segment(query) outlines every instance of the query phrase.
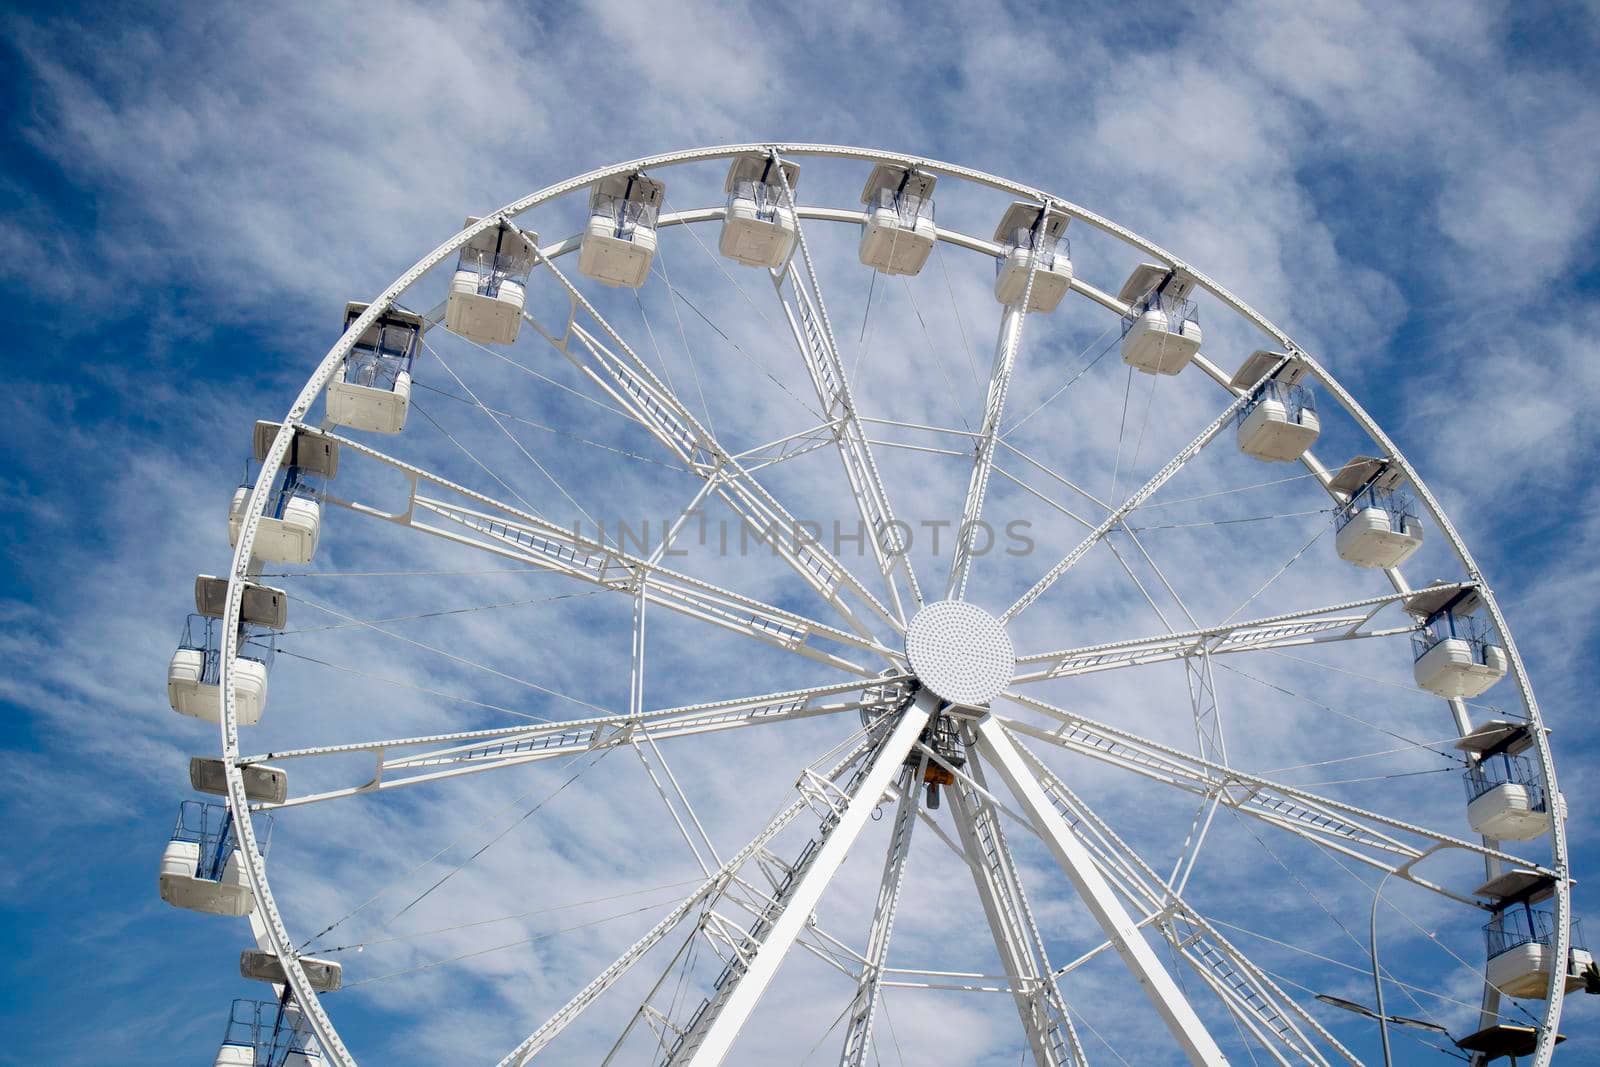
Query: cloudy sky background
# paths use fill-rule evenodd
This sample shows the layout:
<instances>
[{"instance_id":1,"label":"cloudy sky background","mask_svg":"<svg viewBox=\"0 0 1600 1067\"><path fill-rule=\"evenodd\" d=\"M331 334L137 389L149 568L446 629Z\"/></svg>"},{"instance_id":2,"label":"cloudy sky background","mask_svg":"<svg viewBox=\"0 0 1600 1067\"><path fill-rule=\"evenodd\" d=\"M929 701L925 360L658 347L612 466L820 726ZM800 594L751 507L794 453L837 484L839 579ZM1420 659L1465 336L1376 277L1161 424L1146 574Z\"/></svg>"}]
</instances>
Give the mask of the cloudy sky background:
<instances>
[{"instance_id":1,"label":"cloudy sky background","mask_svg":"<svg viewBox=\"0 0 1600 1067\"><path fill-rule=\"evenodd\" d=\"M343 302L372 294L473 214L594 166L677 147L765 139L874 145L970 165L1048 189L1132 227L1205 270L1284 327L1351 387L1429 479L1495 587L1530 665L1573 813L1568 832L1578 879L1600 877L1584 790L1600 752L1584 681L1596 662L1598 494L1591 479L1600 109L1590 98L1600 23L1593 5L1153 5L1056 18L1019 6L838 4L800 17L742 4L607 4L551 10L492 5L188 7L155 20L140 6L7 17L4 272L18 334L6 405L4 761L7 1062L96 1063L109 1042L128 1063L210 1062L229 998L255 993L233 975L243 925L172 911L155 898L154 867L192 752L212 750L214 733L167 710L160 679L197 573L226 566L222 516L255 419L279 416L332 338ZM407 918L409 932L682 882L696 873L631 751L616 751ZM291 627L337 622L313 604L372 619L468 605L516 604L405 630L603 708L626 700L626 607L592 597L532 603L576 589L550 577L487 575L449 582L295 582ZM367 1062L441 1062L496 1057L659 914L642 912L599 927L356 990L329 1006ZM414 866L446 843L477 847L586 762L340 810L285 813L274 878L297 931L335 918L393 881L393 912L438 876ZM858 342L867 285L847 231L820 232L835 327L850 354L863 347L862 406L900 419L976 423L981 392L949 405L950 380L986 366L995 315L985 263L949 257L951 274L876 289L871 346ZM712 425L737 448L804 427L808 386L765 321L682 231L663 237L663 259L744 353L681 309L692 367L659 284L642 296L660 356L629 297L602 304L682 387L703 374ZM1236 824L1219 827L1200 902L1253 910L1266 932L1303 931L1301 946L1362 962L1322 904L1358 929L1370 895L1325 862L1273 842L1315 901ZM506 722L280 657L259 748ZM856 725L822 721L770 740L733 734L672 758L725 855L761 825L805 762ZM1225 616L1328 520L1312 514L1251 527L1146 534L1202 619ZM663 620L649 703L662 706L834 680L798 660ZM1014 442L1109 493L1126 378L1112 356ZM1029 651L1157 631L1157 621L1104 552L1024 617L1016 643ZM924 834L901 924L906 962L982 971L985 936L953 858ZM444 364L528 417L655 457L646 436L438 331L418 382L454 389ZM1240 765L1263 771L1387 746L1219 671L1242 736ZM553 718L589 712L348 629L283 641L287 649ZM656 518L685 501L684 477L533 433L528 446L593 510ZM950 1062L1017 1062L1013 1017L1001 998L897 998L890 1003L901 1048L941 1049ZM1450 733L1440 702L1297 663L1230 664L1432 742ZM849 991L815 961L796 959L740 1055L792 1063L827 1028ZM1098 768L1056 761L1162 868L1186 832L1192 807ZM1012 411L1019 417L1062 382L1111 321L1072 300L1055 316L1030 318ZM1189 375L1129 392L1144 476L1216 412L1220 396ZM317 566L330 570L498 567L335 514ZM1155 673L1142 702L1116 677L1045 696L1189 746L1181 672ZM1029 495L997 482L993 512L1037 522L1041 550L1015 567L979 561L973 598L1002 608L1079 535ZM473 408L419 390L418 404L555 517L565 504ZM1068 994L1133 1062L1161 1062L1125 977L1094 965ZM1381 579L1332 562L1329 534L1249 615L1382 592ZM497 932L414 939L347 959L347 982L555 929L542 915ZM1344 798L1464 834L1453 774L1347 787ZM894 452L883 460L904 513L939 518L959 508L966 465ZM770 562L698 555L682 568L825 619ZM772 471L770 485L798 514L839 515L838 479L825 453ZM1035 850L1022 846L1054 953L1068 959L1094 940ZM881 851L881 827L853 857L823 925L859 942ZM1475 1000L1469 979L1391 915L1397 965L1410 981ZM1174 498L1268 479L1224 438L1173 486ZM416 411L396 453L498 494ZM1074 228L1079 275L1114 292L1135 258ZM1324 655L1323 663L1402 681L1410 674L1402 645L1364 644ZM1178 522L1324 507L1301 481L1265 502L1195 505ZM940 221L986 237L1005 201L947 185ZM807 165L802 202L853 204L862 168ZM1258 341L1206 307L1207 352L1229 369ZM1411 914L1477 952L1472 919L1401 894ZM720 172L667 174L673 207L716 203ZM613 1013L571 1035L566 1055L581 1062L625 1021ZM1581 1061L1595 1011L1579 997L1568 1005L1569 1058ZM392 501L396 483L352 466L336 488ZM1360 998L1360 974L1301 969L1285 956L1282 970ZM551 353L526 336L510 354L576 387ZM1370 1026L1326 1017L1359 1055L1376 1055ZM576 231L580 204L531 221L547 238ZM1334 463L1361 445L1332 418L1322 456ZM590 907L594 919L670 897L666 890ZM1411 576L1449 573L1435 535ZM1411 751L1381 769L1438 768L1439 758ZM350 940L387 937L379 915L362 915ZM1428 1002L1458 1032L1471 1016ZM760 274L739 273L747 293L766 298Z\"/></svg>"}]
</instances>

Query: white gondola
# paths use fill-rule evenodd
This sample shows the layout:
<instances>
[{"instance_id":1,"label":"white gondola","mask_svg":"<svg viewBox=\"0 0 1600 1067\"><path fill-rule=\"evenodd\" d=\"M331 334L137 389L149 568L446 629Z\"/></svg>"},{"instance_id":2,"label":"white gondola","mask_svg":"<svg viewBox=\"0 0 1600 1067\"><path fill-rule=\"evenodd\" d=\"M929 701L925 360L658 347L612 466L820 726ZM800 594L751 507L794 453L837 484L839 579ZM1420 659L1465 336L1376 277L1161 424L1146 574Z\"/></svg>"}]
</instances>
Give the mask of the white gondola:
<instances>
[{"instance_id":1,"label":"white gondola","mask_svg":"<svg viewBox=\"0 0 1600 1067\"><path fill-rule=\"evenodd\" d=\"M1468 798L1467 818L1474 831L1490 839L1523 841L1535 839L1549 831L1552 822L1549 802L1544 785L1528 759L1502 752L1482 760L1468 769L1464 776Z\"/></svg>"},{"instance_id":2,"label":"white gondola","mask_svg":"<svg viewBox=\"0 0 1600 1067\"><path fill-rule=\"evenodd\" d=\"M579 272L608 286L639 289L648 278L657 243L657 222L664 195L664 184L639 173L608 177L595 184L590 193L590 216L580 244Z\"/></svg>"},{"instance_id":3,"label":"white gondola","mask_svg":"<svg viewBox=\"0 0 1600 1067\"><path fill-rule=\"evenodd\" d=\"M538 234L526 231L519 235L502 222L483 231L462 247L447 299L445 325L450 331L479 344L512 344L517 337L522 318L527 280L532 267ZM469 216L463 225L468 228L481 220Z\"/></svg>"},{"instance_id":4,"label":"white gondola","mask_svg":"<svg viewBox=\"0 0 1600 1067\"><path fill-rule=\"evenodd\" d=\"M1555 928L1554 917L1547 911L1532 908L1525 903L1496 914L1484 928L1487 954L1485 974L1488 983L1510 997L1540 999L1546 998L1552 973L1560 966L1565 993L1584 988L1583 972L1594 963L1593 955L1583 946L1580 922L1573 920L1569 928L1571 945L1566 961L1558 961L1553 946Z\"/></svg>"},{"instance_id":5,"label":"white gondola","mask_svg":"<svg viewBox=\"0 0 1600 1067\"><path fill-rule=\"evenodd\" d=\"M247 916L254 908L254 896L243 870L240 855L235 846L231 817L226 806L198 801L183 801L173 836L165 847L160 863L158 883L161 899L174 906L206 913L234 917ZM264 851L271 831L260 839Z\"/></svg>"},{"instance_id":6,"label":"white gondola","mask_svg":"<svg viewBox=\"0 0 1600 1067\"><path fill-rule=\"evenodd\" d=\"M336 442L303 433L297 434L272 485L252 549L252 559L262 562L306 564L313 558L320 532L321 507L317 497L321 480L336 476L338 456ZM253 480L247 477L231 498L229 512L229 545L237 545L245 517ZM264 459L279 427L275 423L257 422L254 435L254 457L257 463Z\"/></svg>"},{"instance_id":7,"label":"white gondola","mask_svg":"<svg viewBox=\"0 0 1600 1067\"><path fill-rule=\"evenodd\" d=\"M1404 473L1378 458L1360 456L1351 460L1330 482L1330 489L1348 498L1335 515L1336 552L1343 559L1360 567L1383 568L1398 566L1416 552L1423 540L1423 528L1413 500L1400 488L1404 480Z\"/></svg>"},{"instance_id":8,"label":"white gondola","mask_svg":"<svg viewBox=\"0 0 1600 1067\"><path fill-rule=\"evenodd\" d=\"M277 954L257 949L246 949L240 953L240 973L242 977L271 984L284 985L287 981L282 963ZM297 958L311 986L317 993L336 992L342 986L342 964L335 961L307 956L301 956Z\"/></svg>"},{"instance_id":9,"label":"white gondola","mask_svg":"<svg viewBox=\"0 0 1600 1067\"><path fill-rule=\"evenodd\" d=\"M925 172L881 163L871 172L860 200L867 207L862 222L858 256L862 264L889 275L916 275L924 266L936 242L933 193L937 176Z\"/></svg>"},{"instance_id":10,"label":"white gondola","mask_svg":"<svg viewBox=\"0 0 1600 1067\"><path fill-rule=\"evenodd\" d=\"M1423 628L1413 636L1414 677L1418 686L1443 697L1469 699L1479 696L1503 678L1507 670L1507 657L1492 626L1473 614L1483 603L1475 589L1453 589L1446 587L1438 590L1425 589L1406 598L1406 610L1419 619Z\"/></svg>"},{"instance_id":11,"label":"white gondola","mask_svg":"<svg viewBox=\"0 0 1600 1067\"><path fill-rule=\"evenodd\" d=\"M228 1025L213 1067L308 1067L323 1061L300 1011L291 1000L258 1001L239 999L232 1003Z\"/></svg>"},{"instance_id":12,"label":"white gondola","mask_svg":"<svg viewBox=\"0 0 1600 1067\"><path fill-rule=\"evenodd\" d=\"M275 480L267 510L261 519L252 549L252 559L264 562L306 564L313 558L320 532L321 506L308 486L288 472L282 472ZM229 544L236 547L243 524L252 484L242 484L234 491L229 510Z\"/></svg>"},{"instance_id":13,"label":"white gondola","mask_svg":"<svg viewBox=\"0 0 1600 1067\"><path fill-rule=\"evenodd\" d=\"M1052 313L1071 286L1073 271L1066 232L1068 216L1052 213L1047 218L1041 205L1018 201L1011 204L995 231L994 241L1004 247L1006 253L996 260L995 297L1003 305L1010 306L1021 301L1026 293L1030 270L1034 271L1033 288L1026 311Z\"/></svg>"},{"instance_id":14,"label":"white gondola","mask_svg":"<svg viewBox=\"0 0 1600 1067\"><path fill-rule=\"evenodd\" d=\"M327 386L325 402L329 420L342 426L388 434L399 433L405 425L412 385L411 368L420 345L425 320L418 314L391 307L361 334ZM347 303L344 322L347 330L370 305L358 302Z\"/></svg>"},{"instance_id":15,"label":"white gondola","mask_svg":"<svg viewBox=\"0 0 1600 1067\"><path fill-rule=\"evenodd\" d=\"M1125 363L1145 373L1175 375L1188 365L1200 347L1203 337L1195 303L1188 298L1194 287L1194 280L1187 272L1145 262L1135 268L1119 292L1119 299L1129 307L1122 324L1121 354Z\"/></svg>"},{"instance_id":16,"label":"white gondola","mask_svg":"<svg viewBox=\"0 0 1600 1067\"><path fill-rule=\"evenodd\" d=\"M746 266L777 269L785 264L792 252L798 232L797 216L784 194L783 182L786 178L790 191L795 188L799 177L799 164L785 161L781 163L782 176L771 156L748 154L734 158L724 184L728 198L718 247L722 254Z\"/></svg>"},{"instance_id":17,"label":"white gondola","mask_svg":"<svg viewBox=\"0 0 1600 1067\"><path fill-rule=\"evenodd\" d=\"M222 626L220 620L196 614L188 618L178 647L169 663L167 686L170 706L177 713L214 723L221 721L220 671ZM268 696L268 676L274 649L271 635L251 630L242 635L232 673L236 721L239 726L254 726L260 721Z\"/></svg>"},{"instance_id":18,"label":"white gondola","mask_svg":"<svg viewBox=\"0 0 1600 1067\"><path fill-rule=\"evenodd\" d=\"M1236 416L1238 447L1246 454L1263 461L1282 462L1299 460L1316 441L1320 433L1320 423L1311 391L1302 381L1310 370L1302 360L1292 358L1266 380L1261 380L1286 357L1283 353L1258 349L1245 362L1229 383L1236 389L1257 391Z\"/></svg>"}]
</instances>

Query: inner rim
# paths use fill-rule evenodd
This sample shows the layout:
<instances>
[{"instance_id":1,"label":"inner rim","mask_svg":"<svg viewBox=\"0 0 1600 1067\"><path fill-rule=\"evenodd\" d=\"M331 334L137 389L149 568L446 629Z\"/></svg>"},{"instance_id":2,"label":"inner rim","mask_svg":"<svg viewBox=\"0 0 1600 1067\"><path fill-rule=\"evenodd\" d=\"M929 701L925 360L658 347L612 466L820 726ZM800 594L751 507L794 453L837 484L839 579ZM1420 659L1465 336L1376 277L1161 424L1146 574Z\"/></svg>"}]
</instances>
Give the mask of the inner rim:
<instances>
[{"instance_id":1,"label":"inner rim","mask_svg":"<svg viewBox=\"0 0 1600 1067\"><path fill-rule=\"evenodd\" d=\"M1014 648L1002 623L986 611L968 602L948 600L927 604L912 619L906 631L906 651L912 669L924 687L948 702L971 706L984 706L1000 695L1012 678L1015 666Z\"/></svg>"}]
</instances>

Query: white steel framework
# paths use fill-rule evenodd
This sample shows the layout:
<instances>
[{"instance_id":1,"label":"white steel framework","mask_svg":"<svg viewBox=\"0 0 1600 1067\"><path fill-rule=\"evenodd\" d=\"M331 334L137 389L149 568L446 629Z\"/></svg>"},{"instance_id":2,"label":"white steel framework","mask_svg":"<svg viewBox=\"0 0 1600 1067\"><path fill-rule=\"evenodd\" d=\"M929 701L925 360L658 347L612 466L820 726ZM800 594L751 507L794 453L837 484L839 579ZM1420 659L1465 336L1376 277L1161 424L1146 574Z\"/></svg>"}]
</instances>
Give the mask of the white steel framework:
<instances>
[{"instance_id":1,"label":"white steel framework","mask_svg":"<svg viewBox=\"0 0 1600 1067\"><path fill-rule=\"evenodd\" d=\"M1507 621L1465 544L1420 476L1368 413L1309 353L1208 276L1131 231L1046 191L923 157L827 145L745 144L669 153L607 167L547 187L474 222L435 248L367 305L318 365L270 437L238 531L219 630L222 762L230 810L240 813L358 802L403 788L633 747L703 876L686 897L499 1061L529 1063L648 957L666 966L624 1026L612 1056L634 1035L653 1034L661 1064L725 1063L791 950L798 947L849 980L838 1043L840 1064L872 1063L888 990L1000 992L1014 1003L1024 1050L1041 1066L1089 1062L1088 1028L1112 1049L1130 1034L1102 1034L1071 992L1075 972L1115 953L1148 1000L1178 1055L1194 1063L1224 1064L1226 1041L1280 1063L1360 1062L1290 987L1204 913L1189 890L1209 828L1226 818L1383 878L1394 876L1472 915L1494 910L1478 890L1416 869L1434 854L1467 854L1492 876L1513 868L1548 885L1551 955L1567 959L1571 923L1564 813L1545 729ZM1219 437L1255 397L1204 352L1180 382L1208 382L1208 422L1127 496L1101 499L1006 440L1055 396L1007 428L1007 402L1036 342L1028 313L1037 255L1021 302L1002 309L986 386L971 366L982 414L966 429L867 417L830 314L821 227L860 224L859 209L801 203L787 165L798 161L897 166L1013 196L1145 256L1257 330L1282 354L1266 377L1293 361L1409 485L1460 570L1442 589L1472 593L1502 641L1533 768L1552 803L1547 859L1439 830L1410 811L1381 810L1249 768L1223 730L1217 670L1310 651L1396 649L1421 625L1403 612L1415 592L1398 568L1382 572L1393 590L1236 620L1266 586L1220 623L1195 618L1133 521ZM241 621L243 597L262 572L251 550L297 441L322 444L364 474L329 484L320 502L427 542L554 577L603 601L626 603L631 624L626 710L601 715L244 753L233 677L249 636ZM459 440L440 430L476 467L457 477L316 424L311 409L365 330L471 241L495 228L535 244L533 277L566 316L524 307L525 343L553 348L599 406L650 441L655 461L694 479L656 550L628 552L621 540L575 522L588 513L454 369L448 377L559 493L546 502L567 524L534 507ZM679 316L687 308L738 347L668 274L663 246L650 283L666 288L702 415L579 277L563 268L580 237L539 242L546 206L616 177L751 157L771 161L771 201L794 218L794 251L768 274L777 300L760 307L724 266L717 268L783 340L769 335L763 357L786 362L767 378L808 410L783 379L807 383L818 407L805 427L749 445L714 431L696 354ZM1000 588L1010 683L992 707L949 702L913 670L904 636L928 602L881 453L892 448L968 460L944 598L961 602L974 594L975 531L1001 477L1085 529L1059 561ZM866 583L821 540L776 536L770 546L792 588L755 597L668 561L691 516L713 498L752 529L788 533L801 525L766 470L833 447L878 577ZM721 853L661 746L755 727L802 722L851 724L838 748L801 770L794 798L743 847ZM916 827L926 826L970 874L1001 973L895 969L890 939L909 893L908 860ZM646 621L656 610L824 676L810 686L747 685L749 696L646 710ZM1104 542L1162 623L1144 635L1010 655L1022 618ZM1166 878L1039 754L1070 753L1079 768L1199 799L1182 851ZM1062 706L1063 686L1117 671L1157 671L1164 662L1185 675L1195 752ZM306 946L285 925L252 818L237 818L234 833L256 904L256 940L280 959L288 988L326 1060L355 1063L299 959ZM815 910L885 800L894 805L863 947L822 929ZM1058 869L1043 891L1087 918L1099 941L1067 962L1025 891L1018 830ZM251 799L243 773L270 761L316 783L275 800ZM1536 1067L1550 1062L1566 981L1552 970L1536 1019ZM690 233L724 218L717 206L674 209L668 200L653 226ZM938 243L984 260L1005 255L996 243L941 225ZM1130 311L1114 290L1073 277L1070 290L1119 319ZM1299 463L1337 507L1348 499L1330 469L1308 451ZM697 954L721 962L704 996L678 994ZM818 827L795 857L781 858L775 842L812 814ZM1512 1017L1498 990L1484 981L1483 1025ZM1048 494L1005 468L1011 454L1052 481ZM1458 735L1473 730L1473 711L1456 699L1447 714ZM959 635L931 654L965 668ZM413 647L479 667L460 653L399 637ZM1176 630L1156 598L1165 595L1188 623ZM1050 497L1065 487L1084 499L1069 509ZM344 620L393 639L381 621ZM499 486L494 495L472 487L484 472ZM939 446L889 439L912 430ZM951 829L933 808L942 787Z\"/></svg>"}]
</instances>

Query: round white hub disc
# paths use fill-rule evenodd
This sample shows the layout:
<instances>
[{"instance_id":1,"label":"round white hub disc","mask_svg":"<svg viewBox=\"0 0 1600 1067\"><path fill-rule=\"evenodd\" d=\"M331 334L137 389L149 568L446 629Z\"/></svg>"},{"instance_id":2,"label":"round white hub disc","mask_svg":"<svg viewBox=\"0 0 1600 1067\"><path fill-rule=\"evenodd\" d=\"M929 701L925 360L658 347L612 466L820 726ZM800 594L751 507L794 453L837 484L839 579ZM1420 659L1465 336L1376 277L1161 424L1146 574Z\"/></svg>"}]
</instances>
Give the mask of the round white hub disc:
<instances>
[{"instance_id":1,"label":"round white hub disc","mask_svg":"<svg viewBox=\"0 0 1600 1067\"><path fill-rule=\"evenodd\" d=\"M1015 655L1011 641L1000 621L979 607L962 601L941 601L925 605L910 622L906 636L906 650L911 668L923 685L945 701L970 706L986 705L1002 692L1014 675Z\"/></svg>"}]
</instances>

